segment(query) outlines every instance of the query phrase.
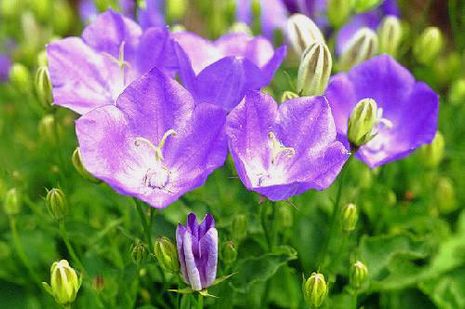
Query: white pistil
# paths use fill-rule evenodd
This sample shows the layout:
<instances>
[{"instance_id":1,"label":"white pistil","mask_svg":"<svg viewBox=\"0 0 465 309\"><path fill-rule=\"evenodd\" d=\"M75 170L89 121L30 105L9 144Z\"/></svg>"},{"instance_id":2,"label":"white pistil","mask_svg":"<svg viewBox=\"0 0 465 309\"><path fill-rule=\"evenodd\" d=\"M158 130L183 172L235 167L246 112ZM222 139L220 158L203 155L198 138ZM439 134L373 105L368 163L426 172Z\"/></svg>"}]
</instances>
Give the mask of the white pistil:
<instances>
[{"instance_id":1,"label":"white pistil","mask_svg":"<svg viewBox=\"0 0 465 309\"><path fill-rule=\"evenodd\" d=\"M277 138L275 134L273 132L269 132L268 135L271 145L270 144L272 158L271 163L274 164L281 154L283 154L287 157L291 157L295 155L295 149L291 147L287 147L282 144Z\"/></svg>"},{"instance_id":2,"label":"white pistil","mask_svg":"<svg viewBox=\"0 0 465 309\"><path fill-rule=\"evenodd\" d=\"M122 41L119 47L119 49L118 58L116 58L112 55L108 53L102 53L105 55L112 61L117 64L120 69L120 76L121 90L122 88L123 90L126 85L125 70L126 67L130 68L131 67L129 63L125 60L125 54L124 50L125 46L125 41Z\"/></svg>"}]
</instances>

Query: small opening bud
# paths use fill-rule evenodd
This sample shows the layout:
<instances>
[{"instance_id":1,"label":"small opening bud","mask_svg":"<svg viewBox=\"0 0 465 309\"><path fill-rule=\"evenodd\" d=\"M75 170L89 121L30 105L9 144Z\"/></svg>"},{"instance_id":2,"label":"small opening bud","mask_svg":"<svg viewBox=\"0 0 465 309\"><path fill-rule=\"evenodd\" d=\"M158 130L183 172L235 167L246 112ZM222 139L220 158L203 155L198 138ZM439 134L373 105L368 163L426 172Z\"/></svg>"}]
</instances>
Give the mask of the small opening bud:
<instances>
[{"instance_id":1,"label":"small opening bud","mask_svg":"<svg viewBox=\"0 0 465 309\"><path fill-rule=\"evenodd\" d=\"M454 186L451 179L446 177L442 177L438 179L436 186L435 198L436 204L440 214L449 214L457 210L459 204L457 203Z\"/></svg>"},{"instance_id":2,"label":"small opening bud","mask_svg":"<svg viewBox=\"0 0 465 309\"><path fill-rule=\"evenodd\" d=\"M67 260L62 260L53 263L51 268L50 275L51 273L50 285L45 282L42 283L45 290L54 297L57 303L63 306L68 306L75 301L76 297L81 285L82 280L78 276L76 272L69 264Z\"/></svg>"},{"instance_id":3,"label":"small opening bud","mask_svg":"<svg viewBox=\"0 0 465 309\"><path fill-rule=\"evenodd\" d=\"M330 51L324 42L319 41L313 43L306 49L302 55L297 78L297 91L301 94L308 96L314 96L323 94L327 87L332 68L332 59Z\"/></svg>"},{"instance_id":4,"label":"small opening bud","mask_svg":"<svg viewBox=\"0 0 465 309\"><path fill-rule=\"evenodd\" d=\"M394 16L388 16L383 19L382 24L378 27L379 49L380 53L384 53L392 55L394 57L396 57L398 49L402 36L402 27L398 18Z\"/></svg>"},{"instance_id":5,"label":"small opening bud","mask_svg":"<svg viewBox=\"0 0 465 309\"><path fill-rule=\"evenodd\" d=\"M341 70L348 70L353 67L361 63L366 60L370 59L378 53L378 38L376 33L372 29L365 27L360 29L359 29L349 41L343 52L339 61L339 66Z\"/></svg>"},{"instance_id":6,"label":"small opening bud","mask_svg":"<svg viewBox=\"0 0 465 309\"><path fill-rule=\"evenodd\" d=\"M99 180L98 180L91 175L84 167L82 163L81 155L79 147L77 147L74 151L71 158L72 162L73 165L77 172L84 178L92 182L99 182Z\"/></svg>"},{"instance_id":7,"label":"small opening bud","mask_svg":"<svg viewBox=\"0 0 465 309\"><path fill-rule=\"evenodd\" d=\"M51 114L47 115L45 115L40 121L38 125L38 131L41 141L48 143L52 145L56 145L61 134L61 129L59 125L57 124L55 116Z\"/></svg>"},{"instance_id":8,"label":"small opening bud","mask_svg":"<svg viewBox=\"0 0 465 309\"><path fill-rule=\"evenodd\" d=\"M356 261L353 265L351 272L351 281L354 286L358 288L362 286L362 285L366 280L368 276L368 270L366 266L360 261Z\"/></svg>"},{"instance_id":9,"label":"small opening bud","mask_svg":"<svg viewBox=\"0 0 465 309\"><path fill-rule=\"evenodd\" d=\"M144 245L141 241L137 240L132 246L131 251L131 257L133 262L137 265L139 265L145 261L147 257L148 253Z\"/></svg>"},{"instance_id":10,"label":"small opening bud","mask_svg":"<svg viewBox=\"0 0 465 309\"><path fill-rule=\"evenodd\" d=\"M19 91L23 93L29 91L30 87L30 74L26 66L23 65L19 63L14 63L12 67L10 69L9 75L9 79L12 85Z\"/></svg>"},{"instance_id":11,"label":"small opening bud","mask_svg":"<svg viewBox=\"0 0 465 309\"><path fill-rule=\"evenodd\" d=\"M46 66L42 66L37 69L35 77L35 87L36 93L41 105L45 109L49 109L53 101L52 92L52 87L49 74L48 68Z\"/></svg>"},{"instance_id":12,"label":"small opening bud","mask_svg":"<svg viewBox=\"0 0 465 309\"><path fill-rule=\"evenodd\" d=\"M287 22L286 30L287 38L292 48L296 54L300 57L305 50L313 43L317 41L324 42L324 38L320 30L312 20L306 16L302 14L294 14L290 16Z\"/></svg>"},{"instance_id":13,"label":"small opening bud","mask_svg":"<svg viewBox=\"0 0 465 309\"><path fill-rule=\"evenodd\" d=\"M19 214L19 213L21 209L21 200L19 191L15 188L12 188L5 193L3 204L4 202L4 210L7 215L12 216Z\"/></svg>"},{"instance_id":14,"label":"small opening bud","mask_svg":"<svg viewBox=\"0 0 465 309\"><path fill-rule=\"evenodd\" d=\"M344 231L349 232L353 231L355 230L358 218L358 213L356 205L352 203L348 203L343 209L342 214L342 227Z\"/></svg>"},{"instance_id":15,"label":"small opening bud","mask_svg":"<svg viewBox=\"0 0 465 309\"><path fill-rule=\"evenodd\" d=\"M162 268L166 271L173 273L179 273L179 262L176 245L167 237L160 237L155 241L154 246L154 254L158 262Z\"/></svg>"},{"instance_id":16,"label":"small opening bud","mask_svg":"<svg viewBox=\"0 0 465 309\"><path fill-rule=\"evenodd\" d=\"M67 204L64 192L58 188L53 188L47 192L46 199L45 199L48 210L53 219L60 220L64 218L68 212L68 204Z\"/></svg>"},{"instance_id":17,"label":"small opening bud","mask_svg":"<svg viewBox=\"0 0 465 309\"><path fill-rule=\"evenodd\" d=\"M239 214L235 216L234 217L232 221L232 231L233 239L238 243L244 239L247 236L248 222L247 216L243 214Z\"/></svg>"},{"instance_id":18,"label":"small opening bud","mask_svg":"<svg viewBox=\"0 0 465 309\"><path fill-rule=\"evenodd\" d=\"M420 150L420 154L423 162L426 166L430 168L434 168L438 166L442 160L444 156L445 141L443 135L438 131L435 136L431 144L423 146Z\"/></svg>"},{"instance_id":19,"label":"small opening bud","mask_svg":"<svg viewBox=\"0 0 465 309\"><path fill-rule=\"evenodd\" d=\"M321 306L325 300L327 296L328 292L328 287L323 274L317 273L312 273L312 275L304 282L303 286L303 290L304 298L307 304L315 308L317 308Z\"/></svg>"},{"instance_id":20,"label":"small opening bud","mask_svg":"<svg viewBox=\"0 0 465 309\"><path fill-rule=\"evenodd\" d=\"M329 0L328 3L328 18L331 25L336 28L340 28L343 24L344 25L350 15L351 9L351 1L343 0Z\"/></svg>"},{"instance_id":21,"label":"small opening bud","mask_svg":"<svg viewBox=\"0 0 465 309\"><path fill-rule=\"evenodd\" d=\"M432 63L437 57L441 51L443 47L443 40L441 31L436 27L427 27L414 43L413 50L414 55L419 63L427 65Z\"/></svg>"},{"instance_id":22,"label":"small opening bud","mask_svg":"<svg viewBox=\"0 0 465 309\"><path fill-rule=\"evenodd\" d=\"M228 241L223 245L222 252L223 262L227 265L229 265L235 262L237 257L237 250L235 245L233 241Z\"/></svg>"},{"instance_id":23,"label":"small opening bud","mask_svg":"<svg viewBox=\"0 0 465 309\"><path fill-rule=\"evenodd\" d=\"M356 148L361 146L367 143L375 136L374 131L378 113L377 109L377 105L375 100L368 98L367 99L363 99L357 103L352 112L349 119L348 126L348 138L351 144Z\"/></svg>"}]
</instances>

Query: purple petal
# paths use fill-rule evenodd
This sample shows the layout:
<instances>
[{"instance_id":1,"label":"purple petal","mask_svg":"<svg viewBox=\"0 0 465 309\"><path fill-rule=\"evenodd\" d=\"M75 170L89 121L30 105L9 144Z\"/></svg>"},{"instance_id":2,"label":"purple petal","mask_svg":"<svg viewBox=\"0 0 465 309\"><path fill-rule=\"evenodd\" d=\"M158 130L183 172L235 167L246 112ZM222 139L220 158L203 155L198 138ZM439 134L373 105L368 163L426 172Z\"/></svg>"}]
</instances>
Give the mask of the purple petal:
<instances>
[{"instance_id":1,"label":"purple petal","mask_svg":"<svg viewBox=\"0 0 465 309\"><path fill-rule=\"evenodd\" d=\"M218 252L218 231L214 228L210 228L199 241L200 253L198 265L198 269L200 270L200 275L202 287L204 289L209 287L214 281L216 277L217 270Z\"/></svg>"},{"instance_id":2,"label":"purple petal","mask_svg":"<svg viewBox=\"0 0 465 309\"><path fill-rule=\"evenodd\" d=\"M207 213L202 222L199 226L199 233L200 237L203 237L208 230L215 227L215 221L212 215Z\"/></svg>"},{"instance_id":3,"label":"purple petal","mask_svg":"<svg viewBox=\"0 0 465 309\"><path fill-rule=\"evenodd\" d=\"M183 84L191 93L196 94L196 75L193 69L192 64L188 56L184 50L179 44L180 43L175 43L174 46L175 51L178 63L179 73L180 79L182 80Z\"/></svg>"},{"instance_id":4,"label":"purple petal","mask_svg":"<svg viewBox=\"0 0 465 309\"><path fill-rule=\"evenodd\" d=\"M150 27L161 27L165 25L165 19L164 15L165 7L165 0L152 0L148 1L145 1L146 5L146 9L138 9L138 19L139 23L144 30Z\"/></svg>"},{"instance_id":5,"label":"purple petal","mask_svg":"<svg viewBox=\"0 0 465 309\"><path fill-rule=\"evenodd\" d=\"M7 81L9 77L9 71L11 66L11 62L9 57L5 55L1 54L0 55L0 82Z\"/></svg>"},{"instance_id":6,"label":"purple petal","mask_svg":"<svg viewBox=\"0 0 465 309\"><path fill-rule=\"evenodd\" d=\"M191 232L186 232L182 242L184 255L184 259L186 267L187 281L191 286L194 291L202 290L202 286L199 269L197 267L195 255L192 247L197 247L199 246L198 242L193 240Z\"/></svg>"},{"instance_id":7,"label":"purple petal","mask_svg":"<svg viewBox=\"0 0 465 309\"><path fill-rule=\"evenodd\" d=\"M178 254L178 256L181 268L181 272L183 276L184 281L187 283L189 282L185 260L185 258L183 246L183 240L187 230L183 225L179 224L177 225L176 234L176 242Z\"/></svg>"},{"instance_id":8,"label":"purple petal","mask_svg":"<svg viewBox=\"0 0 465 309\"><path fill-rule=\"evenodd\" d=\"M341 55L344 52L348 45L348 43L359 29L363 27L367 27L373 29L377 27L380 22L382 18L375 12L365 13L356 15L347 23L340 29L337 35L336 42L336 51L337 55Z\"/></svg>"}]
</instances>

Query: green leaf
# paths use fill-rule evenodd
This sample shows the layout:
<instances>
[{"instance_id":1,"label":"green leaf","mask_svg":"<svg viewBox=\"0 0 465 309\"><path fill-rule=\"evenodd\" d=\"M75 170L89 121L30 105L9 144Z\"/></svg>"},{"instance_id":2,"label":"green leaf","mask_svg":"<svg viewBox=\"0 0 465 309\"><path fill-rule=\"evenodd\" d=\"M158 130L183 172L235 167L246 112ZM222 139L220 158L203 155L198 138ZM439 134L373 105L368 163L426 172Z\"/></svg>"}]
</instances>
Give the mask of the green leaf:
<instances>
[{"instance_id":1,"label":"green leaf","mask_svg":"<svg viewBox=\"0 0 465 309\"><path fill-rule=\"evenodd\" d=\"M420 284L420 287L424 293L430 296L433 301L439 308L446 309L465 308L465 267L457 269L445 275L432 279Z\"/></svg>"}]
</instances>

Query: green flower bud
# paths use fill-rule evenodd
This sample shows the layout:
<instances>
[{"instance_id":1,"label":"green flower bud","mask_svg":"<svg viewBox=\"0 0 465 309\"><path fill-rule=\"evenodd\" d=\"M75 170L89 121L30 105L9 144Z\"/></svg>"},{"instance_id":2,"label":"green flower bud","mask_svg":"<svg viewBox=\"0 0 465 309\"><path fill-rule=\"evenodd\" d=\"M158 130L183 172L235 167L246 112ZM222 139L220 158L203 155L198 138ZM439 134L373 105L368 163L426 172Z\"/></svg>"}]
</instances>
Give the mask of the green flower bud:
<instances>
[{"instance_id":1,"label":"green flower bud","mask_svg":"<svg viewBox=\"0 0 465 309\"><path fill-rule=\"evenodd\" d=\"M26 92L29 90L30 86L30 75L28 70L27 67L19 63L14 63L12 67L10 69L9 75L9 79L13 86L22 92Z\"/></svg>"},{"instance_id":2,"label":"green flower bud","mask_svg":"<svg viewBox=\"0 0 465 309\"><path fill-rule=\"evenodd\" d=\"M427 27L420 36L414 43L413 51L414 55L419 63L427 65L432 63L440 53L443 47L443 40L441 32L438 27Z\"/></svg>"},{"instance_id":3,"label":"green flower bud","mask_svg":"<svg viewBox=\"0 0 465 309\"><path fill-rule=\"evenodd\" d=\"M142 263L145 261L148 255L148 253L144 245L141 241L137 240L132 246L131 251L131 257L133 262L137 265L141 264Z\"/></svg>"},{"instance_id":4,"label":"green flower bud","mask_svg":"<svg viewBox=\"0 0 465 309\"><path fill-rule=\"evenodd\" d=\"M381 24L378 28L379 48L379 52L389 54L396 57L399 46L401 41L402 35L402 27L398 18L394 16L388 16L383 19Z\"/></svg>"},{"instance_id":5,"label":"green flower bud","mask_svg":"<svg viewBox=\"0 0 465 309\"><path fill-rule=\"evenodd\" d=\"M351 144L357 147L361 146L369 142L374 136L374 128L377 121L377 105L375 100L368 98L360 100L354 108L350 116L348 124L348 138Z\"/></svg>"},{"instance_id":6,"label":"green flower bud","mask_svg":"<svg viewBox=\"0 0 465 309\"><path fill-rule=\"evenodd\" d=\"M364 283L368 276L368 269L362 262L358 261L356 261L353 265L351 271L351 281L354 286L358 288Z\"/></svg>"},{"instance_id":7,"label":"green flower bud","mask_svg":"<svg viewBox=\"0 0 465 309\"><path fill-rule=\"evenodd\" d=\"M284 102L292 99L299 98L299 95L291 91L286 91L282 94L281 101L282 102Z\"/></svg>"},{"instance_id":8,"label":"green flower bud","mask_svg":"<svg viewBox=\"0 0 465 309\"><path fill-rule=\"evenodd\" d=\"M47 192L46 199L46 204L49 212L52 217L56 220L60 220L64 218L68 212L68 205L66 200L65 195L61 189L57 188L54 188Z\"/></svg>"},{"instance_id":9,"label":"green flower bud","mask_svg":"<svg viewBox=\"0 0 465 309\"><path fill-rule=\"evenodd\" d=\"M37 56L37 63L39 67L42 66L43 66L47 67L48 65L47 54L45 50L42 50Z\"/></svg>"},{"instance_id":10,"label":"green flower bud","mask_svg":"<svg viewBox=\"0 0 465 309\"><path fill-rule=\"evenodd\" d=\"M80 151L79 147L77 147L74 151L71 158L72 162L73 165L76 170L83 178L88 180L92 182L100 182L96 178L91 175L84 167L82 163Z\"/></svg>"},{"instance_id":11,"label":"green flower bud","mask_svg":"<svg viewBox=\"0 0 465 309\"><path fill-rule=\"evenodd\" d=\"M177 249L175 245L169 238L165 237L161 237L155 241L154 248L154 254L162 268L168 272L175 273L179 272L179 262L177 253Z\"/></svg>"},{"instance_id":12,"label":"green flower bud","mask_svg":"<svg viewBox=\"0 0 465 309\"><path fill-rule=\"evenodd\" d=\"M435 198L438 210L442 214L449 214L456 210L458 207L457 201L456 201L454 185L450 178L442 177L438 180L436 187Z\"/></svg>"},{"instance_id":13,"label":"green flower bud","mask_svg":"<svg viewBox=\"0 0 465 309\"><path fill-rule=\"evenodd\" d=\"M188 4L186 0L167 0L166 3L166 14L167 20L171 22L176 21L182 19L185 14L187 7Z\"/></svg>"},{"instance_id":14,"label":"green flower bud","mask_svg":"<svg viewBox=\"0 0 465 309\"><path fill-rule=\"evenodd\" d=\"M38 131L40 139L45 142L49 143L53 145L56 144L58 136L58 126L55 119L54 115L50 114L49 115L45 115L40 121L38 125Z\"/></svg>"},{"instance_id":15,"label":"green flower bud","mask_svg":"<svg viewBox=\"0 0 465 309\"><path fill-rule=\"evenodd\" d=\"M292 48L297 55L301 56L304 51L313 43L317 41L324 42L324 37L319 29L311 19L306 16L302 14L294 14L288 19L286 29L287 37Z\"/></svg>"},{"instance_id":16,"label":"green flower bud","mask_svg":"<svg viewBox=\"0 0 465 309\"><path fill-rule=\"evenodd\" d=\"M320 307L326 298L328 293L328 288L323 274L317 273L313 273L305 282L304 278L303 290L304 298L308 305L316 308Z\"/></svg>"},{"instance_id":17,"label":"green flower bud","mask_svg":"<svg viewBox=\"0 0 465 309\"><path fill-rule=\"evenodd\" d=\"M359 64L375 56L378 52L378 39L377 35L374 31L367 27L363 27L358 30L349 41L346 47L341 56L339 65L341 70L348 70L354 66Z\"/></svg>"},{"instance_id":18,"label":"green flower bud","mask_svg":"<svg viewBox=\"0 0 465 309\"><path fill-rule=\"evenodd\" d=\"M46 66L42 66L37 69L35 79L35 85L36 93L40 102L42 106L46 109L50 108L53 101L52 92L52 88L48 69Z\"/></svg>"},{"instance_id":19,"label":"green flower bud","mask_svg":"<svg viewBox=\"0 0 465 309\"><path fill-rule=\"evenodd\" d=\"M69 264L67 260L62 260L53 263L50 271L51 277L50 281L50 285L44 281L42 284L46 291L52 295L57 303L64 306L68 306L75 301L78 292L81 285L82 280L78 276L76 272Z\"/></svg>"},{"instance_id":20,"label":"green flower bud","mask_svg":"<svg viewBox=\"0 0 465 309\"><path fill-rule=\"evenodd\" d=\"M15 188L12 188L5 193L3 204L4 202L4 210L5 214L11 216L19 214L19 213L21 209L21 200L19 191Z\"/></svg>"},{"instance_id":21,"label":"green flower bud","mask_svg":"<svg viewBox=\"0 0 465 309\"><path fill-rule=\"evenodd\" d=\"M443 135L438 131L433 139L432 143L424 146L420 149L420 153L423 163L428 167L433 168L438 166L442 160L444 156L445 141Z\"/></svg>"},{"instance_id":22,"label":"green flower bud","mask_svg":"<svg viewBox=\"0 0 465 309\"><path fill-rule=\"evenodd\" d=\"M304 52L301 57L301 61L298 72L297 83L297 90L299 94L310 96L320 95L324 93L327 87L332 68L332 58L329 50L325 43L321 41L318 41L311 44Z\"/></svg>"},{"instance_id":23,"label":"green flower bud","mask_svg":"<svg viewBox=\"0 0 465 309\"><path fill-rule=\"evenodd\" d=\"M381 0L354 0L352 1L353 5L353 9L354 9L356 13L363 13L372 10L381 4ZM351 1L346 1L349 2Z\"/></svg>"},{"instance_id":24,"label":"green flower bud","mask_svg":"<svg viewBox=\"0 0 465 309\"><path fill-rule=\"evenodd\" d=\"M223 246L222 250L222 254L223 260L225 264L229 265L235 262L237 258L237 250L235 245L233 241L227 241Z\"/></svg>"},{"instance_id":25,"label":"green flower bud","mask_svg":"<svg viewBox=\"0 0 465 309\"><path fill-rule=\"evenodd\" d=\"M351 9L351 2L347 0L329 0L327 12L329 21L332 26L336 28L338 28L345 24L345 23L350 15Z\"/></svg>"},{"instance_id":26,"label":"green flower bud","mask_svg":"<svg viewBox=\"0 0 465 309\"><path fill-rule=\"evenodd\" d=\"M358 218L358 213L356 205L352 203L348 203L343 209L342 214L342 227L344 231L349 232L353 231L355 230Z\"/></svg>"},{"instance_id":27,"label":"green flower bud","mask_svg":"<svg viewBox=\"0 0 465 309\"><path fill-rule=\"evenodd\" d=\"M451 87L449 91L449 100L452 104L457 105L459 105L465 103L465 79L458 79L452 83Z\"/></svg>"},{"instance_id":28,"label":"green flower bud","mask_svg":"<svg viewBox=\"0 0 465 309\"><path fill-rule=\"evenodd\" d=\"M248 224L247 216L243 214L239 214L234 217L232 221L232 232L233 238L235 241L239 243L241 241L247 236L247 232Z\"/></svg>"},{"instance_id":29,"label":"green flower bud","mask_svg":"<svg viewBox=\"0 0 465 309\"><path fill-rule=\"evenodd\" d=\"M284 205L286 206L279 206L281 205L275 207L277 207L277 223L280 230L284 230L292 227L294 222L294 218L292 210L290 206Z\"/></svg>"}]
</instances>

